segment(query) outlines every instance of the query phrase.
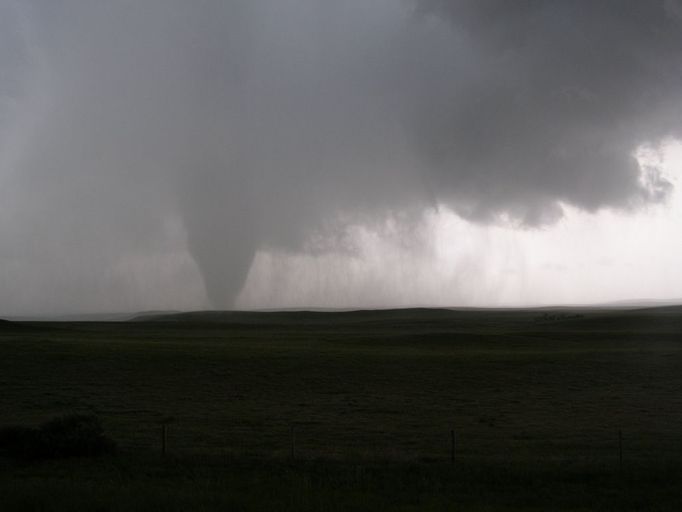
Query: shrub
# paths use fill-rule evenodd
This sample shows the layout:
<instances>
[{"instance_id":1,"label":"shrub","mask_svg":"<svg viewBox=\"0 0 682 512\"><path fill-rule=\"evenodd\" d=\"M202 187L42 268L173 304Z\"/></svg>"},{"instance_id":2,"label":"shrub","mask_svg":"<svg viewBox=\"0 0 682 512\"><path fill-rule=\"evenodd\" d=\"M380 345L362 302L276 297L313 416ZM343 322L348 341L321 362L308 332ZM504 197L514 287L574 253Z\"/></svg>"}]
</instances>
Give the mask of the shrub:
<instances>
[{"instance_id":1,"label":"shrub","mask_svg":"<svg viewBox=\"0 0 682 512\"><path fill-rule=\"evenodd\" d=\"M7 427L0 429L0 454L18 460L30 460L55 459L73 457L89 457L107 454L115 451L115 443L105 436L99 418L93 415L74 414L53 419L43 424L38 429L21 426Z\"/></svg>"},{"instance_id":2,"label":"shrub","mask_svg":"<svg viewBox=\"0 0 682 512\"><path fill-rule=\"evenodd\" d=\"M8 427L0 428L0 456L4 456L16 459L34 459L40 450L37 441L37 430L22 426L12 426Z\"/></svg>"}]
</instances>

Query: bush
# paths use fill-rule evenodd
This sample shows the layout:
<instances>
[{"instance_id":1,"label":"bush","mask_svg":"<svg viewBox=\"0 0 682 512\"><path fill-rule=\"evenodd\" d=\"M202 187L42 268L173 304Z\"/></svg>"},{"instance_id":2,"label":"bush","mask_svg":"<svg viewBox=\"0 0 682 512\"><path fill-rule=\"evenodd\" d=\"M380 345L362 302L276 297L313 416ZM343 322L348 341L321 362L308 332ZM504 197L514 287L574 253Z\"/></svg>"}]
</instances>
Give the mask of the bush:
<instances>
[{"instance_id":1,"label":"bush","mask_svg":"<svg viewBox=\"0 0 682 512\"><path fill-rule=\"evenodd\" d=\"M40 449L37 442L37 430L31 428L20 426L5 427L0 429L0 455L16 459L34 459Z\"/></svg>"},{"instance_id":2,"label":"bush","mask_svg":"<svg viewBox=\"0 0 682 512\"><path fill-rule=\"evenodd\" d=\"M43 424L38 429L21 426L7 427L0 429L0 454L18 460L32 460L55 459L73 457L89 457L107 454L115 451L115 443L104 435L100 420L97 416L75 414L53 419Z\"/></svg>"}]
</instances>

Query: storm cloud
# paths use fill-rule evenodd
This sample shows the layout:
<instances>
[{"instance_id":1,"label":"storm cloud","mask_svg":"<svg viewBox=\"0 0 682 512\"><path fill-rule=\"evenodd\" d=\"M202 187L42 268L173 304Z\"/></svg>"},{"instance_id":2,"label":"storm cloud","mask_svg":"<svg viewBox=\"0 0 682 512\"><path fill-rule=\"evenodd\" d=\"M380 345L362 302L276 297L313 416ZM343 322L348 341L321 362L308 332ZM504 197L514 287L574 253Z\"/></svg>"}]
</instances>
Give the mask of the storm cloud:
<instances>
[{"instance_id":1,"label":"storm cloud","mask_svg":"<svg viewBox=\"0 0 682 512\"><path fill-rule=\"evenodd\" d=\"M99 2L80 0L0 1L0 21L0 210L1 307L33 301L40 292L51 305L63 300L75 307L125 288L125 262L134 261L153 266L178 264L167 259L180 239L195 263L213 307L230 307L242 286L258 249L312 252L345 246L344 225L381 223L387 216L403 218L407 227L426 211L445 205L473 223L511 223L524 230L556 222L568 206L592 212L602 209L631 210L666 200L673 186L653 167L641 168L634 154L642 146L654 147L682 133L682 4L675 0L518 0L350 0L342 2L315 0L110 0Z\"/></svg>"}]
</instances>

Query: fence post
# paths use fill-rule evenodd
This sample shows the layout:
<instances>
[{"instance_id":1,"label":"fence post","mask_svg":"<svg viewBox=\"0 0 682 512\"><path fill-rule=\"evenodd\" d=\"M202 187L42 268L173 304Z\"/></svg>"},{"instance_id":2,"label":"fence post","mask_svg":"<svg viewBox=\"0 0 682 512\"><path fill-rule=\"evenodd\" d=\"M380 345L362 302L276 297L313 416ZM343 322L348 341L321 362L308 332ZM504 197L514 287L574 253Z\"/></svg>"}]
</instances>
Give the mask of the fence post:
<instances>
[{"instance_id":1,"label":"fence post","mask_svg":"<svg viewBox=\"0 0 682 512\"><path fill-rule=\"evenodd\" d=\"M451 448L450 452L451 464L455 464L455 434L454 430L450 430L451 444Z\"/></svg>"},{"instance_id":2,"label":"fence post","mask_svg":"<svg viewBox=\"0 0 682 512\"><path fill-rule=\"evenodd\" d=\"M168 416L161 420L161 448L162 456L166 457L167 451L167 431L168 425L174 421L174 417Z\"/></svg>"},{"instance_id":3,"label":"fence post","mask_svg":"<svg viewBox=\"0 0 682 512\"><path fill-rule=\"evenodd\" d=\"M623 468L623 439L622 430L618 430L619 451L619 469L622 470Z\"/></svg>"},{"instance_id":4,"label":"fence post","mask_svg":"<svg viewBox=\"0 0 682 512\"><path fill-rule=\"evenodd\" d=\"M295 424L292 423L290 429L290 457L292 461L295 460L296 450L296 435Z\"/></svg>"},{"instance_id":5,"label":"fence post","mask_svg":"<svg viewBox=\"0 0 682 512\"><path fill-rule=\"evenodd\" d=\"M167 445L167 425L166 423L162 423L161 427L161 448L162 454L165 458L166 455Z\"/></svg>"}]
</instances>

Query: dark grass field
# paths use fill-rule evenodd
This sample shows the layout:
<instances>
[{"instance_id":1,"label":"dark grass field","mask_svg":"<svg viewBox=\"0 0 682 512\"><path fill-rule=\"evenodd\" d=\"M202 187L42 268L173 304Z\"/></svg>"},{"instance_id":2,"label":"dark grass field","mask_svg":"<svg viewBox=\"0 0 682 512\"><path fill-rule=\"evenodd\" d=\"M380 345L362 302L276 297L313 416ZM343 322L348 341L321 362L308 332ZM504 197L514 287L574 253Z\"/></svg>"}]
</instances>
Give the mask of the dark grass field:
<instances>
[{"instance_id":1,"label":"dark grass field","mask_svg":"<svg viewBox=\"0 0 682 512\"><path fill-rule=\"evenodd\" d=\"M0 510L672 510L682 510L682 307L626 310L586 309L508 310L414 310L331 313L200 313L142 317L136 321L109 323L0 323L0 424L34 425L58 415L76 412L96 413L120 448L119 455L96 460L71 460L23 465L0 460ZM161 421L169 417L166 458L160 456ZM455 432L455 462L451 462L451 429Z\"/></svg>"}]
</instances>

